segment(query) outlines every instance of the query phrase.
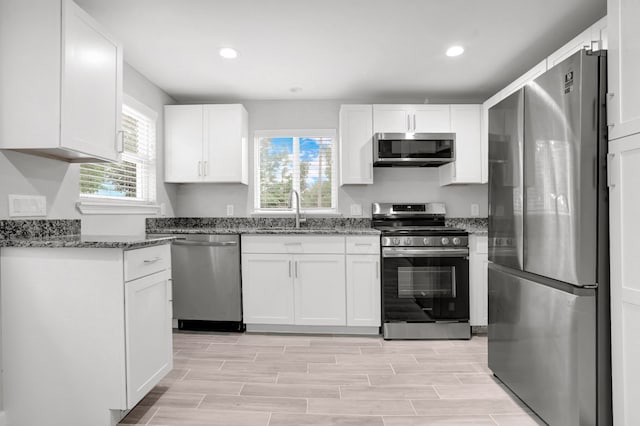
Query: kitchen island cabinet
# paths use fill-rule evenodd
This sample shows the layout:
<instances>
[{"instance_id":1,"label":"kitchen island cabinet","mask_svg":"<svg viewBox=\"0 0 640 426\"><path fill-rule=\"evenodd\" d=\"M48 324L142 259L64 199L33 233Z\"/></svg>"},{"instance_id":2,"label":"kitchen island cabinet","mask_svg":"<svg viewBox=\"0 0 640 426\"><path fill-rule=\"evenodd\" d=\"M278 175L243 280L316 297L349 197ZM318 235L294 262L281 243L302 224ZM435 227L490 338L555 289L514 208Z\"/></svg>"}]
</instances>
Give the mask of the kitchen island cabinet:
<instances>
[{"instance_id":1,"label":"kitchen island cabinet","mask_svg":"<svg viewBox=\"0 0 640 426\"><path fill-rule=\"evenodd\" d=\"M315 235L242 235L243 315L248 331L356 333L378 334L380 321L380 280L376 269L379 265L379 236L363 236ZM355 261L366 260L363 265Z\"/></svg>"},{"instance_id":2,"label":"kitchen island cabinet","mask_svg":"<svg viewBox=\"0 0 640 426\"><path fill-rule=\"evenodd\" d=\"M172 368L171 290L170 245L162 244L131 250L120 248L87 248L3 247L0 252L4 407L9 425L114 425L150 391Z\"/></svg>"}]
</instances>

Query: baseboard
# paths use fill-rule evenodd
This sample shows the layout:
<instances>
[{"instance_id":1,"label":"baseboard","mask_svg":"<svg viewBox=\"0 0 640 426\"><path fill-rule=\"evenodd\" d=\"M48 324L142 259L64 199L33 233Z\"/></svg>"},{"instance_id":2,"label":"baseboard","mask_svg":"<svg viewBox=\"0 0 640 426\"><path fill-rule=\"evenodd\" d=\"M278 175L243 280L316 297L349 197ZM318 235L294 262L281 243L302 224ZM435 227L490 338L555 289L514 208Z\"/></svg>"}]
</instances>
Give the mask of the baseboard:
<instances>
[{"instance_id":1,"label":"baseboard","mask_svg":"<svg viewBox=\"0 0 640 426\"><path fill-rule=\"evenodd\" d=\"M246 331L249 332L265 333L263 332L280 333L324 334L364 335L380 335L379 327L361 326L311 326L289 325L278 325L256 324L246 324Z\"/></svg>"}]
</instances>

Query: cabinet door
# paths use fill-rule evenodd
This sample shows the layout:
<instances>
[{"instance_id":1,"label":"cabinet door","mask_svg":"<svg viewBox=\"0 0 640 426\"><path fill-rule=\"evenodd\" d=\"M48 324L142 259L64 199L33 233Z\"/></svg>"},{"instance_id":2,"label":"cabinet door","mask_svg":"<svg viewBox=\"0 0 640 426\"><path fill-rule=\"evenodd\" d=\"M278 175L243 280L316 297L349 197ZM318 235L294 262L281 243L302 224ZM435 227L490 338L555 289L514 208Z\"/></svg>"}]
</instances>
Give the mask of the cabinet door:
<instances>
[{"instance_id":1,"label":"cabinet door","mask_svg":"<svg viewBox=\"0 0 640 426\"><path fill-rule=\"evenodd\" d=\"M640 247L635 239L640 233L640 199L637 194L640 183L640 133L632 136L617 140L609 144L610 160L610 222L611 329L613 404L615 425L628 426L640 424L640 407L637 403L640 399L640 341L640 284L640 272Z\"/></svg>"},{"instance_id":2,"label":"cabinet door","mask_svg":"<svg viewBox=\"0 0 640 426\"><path fill-rule=\"evenodd\" d=\"M481 183L482 175L481 119L481 105L451 105L451 131L456 134L455 156L456 156L455 162L441 166L439 169L441 185L453 184L460 183L464 184L473 183Z\"/></svg>"},{"instance_id":3,"label":"cabinet door","mask_svg":"<svg viewBox=\"0 0 640 426\"><path fill-rule=\"evenodd\" d=\"M125 326L126 342L127 408L132 408L173 368L172 345L171 296L170 271L165 271L125 283Z\"/></svg>"},{"instance_id":4,"label":"cabinet door","mask_svg":"<svg viewBox=\"0 0 640 426\"><path fill-rule=\"evenodd\" d=\"M248 184L248 169L247 140L248 136L247 123L247 112L242 105L236 104L229 105L204 105L204 145L203 182L220 182L227 183L234 182Z\"/></svg>"},{"instance_id":5,"label":"cabinet door","mask_svg":"<svg viewBox=\"0 0 640 426\"><path fill-rule=\"evenodd\" d=\"M165 107L165 182L202 182L203 152L203 105L173 105Z\"/></svg>"},{"instance_id":6,"label":"cabinet door","mask_svg":"<svg viewBox=\"0 0 640 426\"><path fill-rule=\"evenodd\" d=\"M345 284L345 255L329 255L315 254L313 255L294 255L295 299L295 325L346 325Z\"/></svg>"},{"instance_id":7,"label":"cabinet door","mask_svg":"<svg viewBox=\"0 0 640 426\"><path fill-rule=\"evenodd\" d=\"M608 61L608 83L609 101L607 107L610 140L640 132L640 78L640 27L637 20L640 15L640 2L636 0L607 0L609 38Z\"/></svg>"},{"instance_id":8,"label":"cabinet door","mask_svg":"<svg viewBox=\"0 0 640 426\"><path fill-rule=\"evenodd\" d=\"M469 280L470 308L470 324L474 326L487 326L488 314L488 237L472 235L470 239Z\"/></svg>"},{"instance_id":9,"label":"cabinet door","mask_svg":"<svg viewBox=\"0 0 640 426\"><path fill-rule=\"evenodd\" d=\"M294 324L293 260L290 255L281 254L242 254L243 315L245 324Z\"/></svg>"},{"instance_id":10,"label":"cabinet door","mask_svg":"<svg viewBox=\"0 0 640 426\"><path fill-rule=\"evenodd\" d=\"M450 105L415 105L411 114L411 132L451 132L451 126Z\"/></svg>"},{"instance_id":11,"label":"cabinet door","mask_svg":"<svg viewBox=\"0 0 640 426\"><path fill-rule=\"evenodd\" d=\"M340 184L373 184L373 169L372 165L373 159L372 145L373 127L373 118L372 105L342 105L340 111Z\"/></svg>"},{"instance_id":12,"label":"cabinet door","mask_svg":"<svg viewBox=\"0 0 640 426\"><path fill-rule=\"evenodd\" d=\"M122 140L117 144L117 134L121 126L122 82L122 47L101 28L97 22L70 0L64 0L63 5L62 78L61 99L61 146L102 159L114 161L118 159L119 153L123 149Z\"/></svg>"},{"instance_id":13,"label":"cabinet door","mask_svg":"<svg viewBox=\"0 0 640 426\"><path fill-rule=\"evenodd\" d=\"M380 278L380 254L375 255L346 255L346 262L347 315L347 326L380 326L381 318L381 308L380 301L381 297Z\"/></svg>"},{"instance_id":14,"label":"cabinet door","mask_svg":"<svg viewBox=\"0 0 640 426\"><path fill-rule=\"evenodd\" d=\"M405 105L391 105L373 105L373 123L374 133L400 133L411 132L413 123L409 114L409 107Z\"/></svg>"}]
</instances>

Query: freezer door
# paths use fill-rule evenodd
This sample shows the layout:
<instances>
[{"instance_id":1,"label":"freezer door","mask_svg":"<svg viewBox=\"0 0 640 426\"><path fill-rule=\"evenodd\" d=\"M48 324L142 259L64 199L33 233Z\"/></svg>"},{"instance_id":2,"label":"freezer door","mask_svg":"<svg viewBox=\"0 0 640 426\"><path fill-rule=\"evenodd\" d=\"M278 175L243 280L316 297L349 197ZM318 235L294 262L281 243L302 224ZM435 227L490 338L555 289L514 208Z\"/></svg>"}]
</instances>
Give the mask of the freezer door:
<instances>
[{"instance_id":1,"label":"freezer door","mask_svg":"<svg viewBox=\"0 0 640 426\"><path fill-rule=\"evenodd\" d=\"M521 270L523 266L523 153L523 88L494 106L489 111L489 234L489 260L495 263Z\"/></svg>"},{"instance_id":2,"label":"freezer door","mask_svg":"<svg viewBox=\"0 0 640 426\"><path fill-rule=\"evenodd\" d=\"M489 369L549 425L595 425L597 412L596 393L596 290L574 287L577 295L508 273L490 263L489 272L489 324L488 329Z\"/></svg>"},{"instance_id":3,"label":"freezer door","mask_svg":"<svg viewBox=\"0 0 640 426\"><path fill-rule=\"evenodd\" d=\"M575 54L530 83L525 88L524 111L524 183L525 187L524 252L524 270L536 274L580 286L596 284L597 202L598 100L598 56L589 56L582 51Z\"/></svg>"}]
</instances>

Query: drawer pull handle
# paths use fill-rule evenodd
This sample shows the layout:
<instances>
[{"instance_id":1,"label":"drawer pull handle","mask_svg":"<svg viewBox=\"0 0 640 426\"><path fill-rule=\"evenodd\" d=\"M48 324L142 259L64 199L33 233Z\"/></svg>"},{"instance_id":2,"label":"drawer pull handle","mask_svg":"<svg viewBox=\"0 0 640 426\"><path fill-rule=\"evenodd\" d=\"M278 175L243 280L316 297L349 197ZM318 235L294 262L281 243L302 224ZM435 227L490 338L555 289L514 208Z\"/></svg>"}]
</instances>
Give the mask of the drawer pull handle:
<instances>
[{"instance_id":1,"label":"drawer pull handle","mask_svg":"<svg viewBox=\"0 0 640 426\"><path fill-rule=\"evenodd\" d=\"M355 243L356 246L370 246L373 244L369 243Z\"/></svg>"},{"instance_id":2,"label":"drawer pull handle","mask_svg":"<svg viewBox=\"0 0 640 426\"><path fill-rule=\"evenodd\" d=\"M146 264L152 264L157 262L162 259L159 257L154 257L156 258L149 259L145 259L143 262Z\"/></svg>"}]
</instances>

